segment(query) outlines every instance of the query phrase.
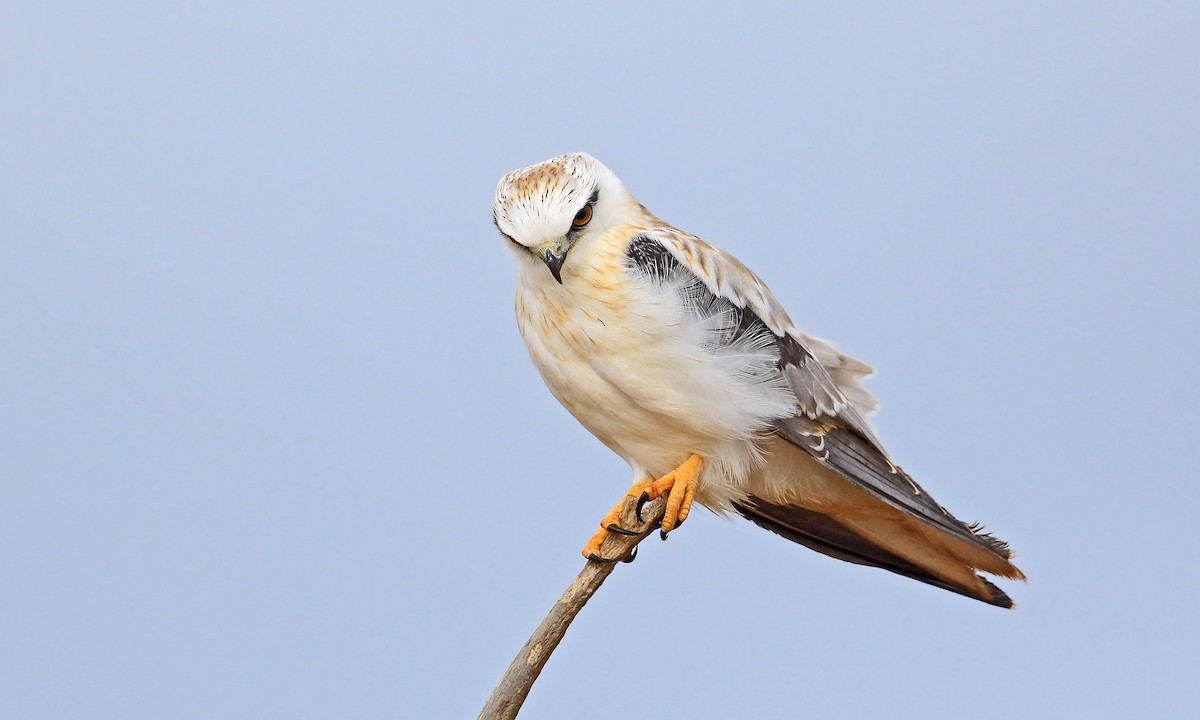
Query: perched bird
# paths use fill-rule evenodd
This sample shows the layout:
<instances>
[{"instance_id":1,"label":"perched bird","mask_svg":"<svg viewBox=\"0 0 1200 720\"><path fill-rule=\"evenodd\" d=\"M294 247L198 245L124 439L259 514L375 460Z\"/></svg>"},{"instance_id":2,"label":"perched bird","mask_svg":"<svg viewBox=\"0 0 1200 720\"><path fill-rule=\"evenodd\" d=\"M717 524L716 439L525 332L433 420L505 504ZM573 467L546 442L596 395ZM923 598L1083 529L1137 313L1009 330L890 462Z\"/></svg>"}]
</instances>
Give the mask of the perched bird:
<instances>
[{"instance_id":1,"label":"perched bird","mask_svg":"<svg viewBox=\"0 0 1200 720\"><path fill-rule=\"evenodd\" d=\"M762 281L733 256L660 220L630 194L615 174L594 158L582 153L566 155L509 173L498 184L493 209L494 222L519 265L515 304L519 327L530 354L551 392L591 433L630 464L635 480L629 493L644 500L668 496L661 532L670 532L687 517L694 500L722 515L734 511L768 530L834 558L881 568L1001 607L1013 607L1010 597L976 572L1023 580L1007 544L952 516L889 458L866 419L878 405L860 382L873 368L800 331ZM599 552L609 532L622 532L618 502L582 551L589 560L611 562Z\"/></svg>"}]
</instances>

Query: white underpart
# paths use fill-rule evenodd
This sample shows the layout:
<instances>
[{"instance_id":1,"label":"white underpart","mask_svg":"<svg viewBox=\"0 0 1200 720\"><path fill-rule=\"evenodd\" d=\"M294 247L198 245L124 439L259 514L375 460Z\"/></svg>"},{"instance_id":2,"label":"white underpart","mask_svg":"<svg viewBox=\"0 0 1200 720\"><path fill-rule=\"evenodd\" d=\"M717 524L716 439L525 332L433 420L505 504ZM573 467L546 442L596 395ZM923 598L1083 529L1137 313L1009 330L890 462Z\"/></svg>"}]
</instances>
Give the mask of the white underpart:
<instances>
[{"instance_id":1,"label":"white underpart","mask_svg":"<svg viewBox=\"0 0 1200 720\"><path fill-rule=\"evenodd\" d=\"M730 504L745 497L746 479L763 464L762 441L772 419L795 413L796 401L776 367L778 356L770 337L750 333L729 344L737 322L731 305L721 300L707 308L681 302L695 282L682 272L667 283L655 283L631 268L624 269L624 296L637 311L604 320L606 311L583 283L556 284L541 263L523 262L517 293L521 329L531 355L551 391L587 429L630 463L636 477L661 476L675 469L694 452L706 460L697 500L719 512L731 509Z\"/></svg>"}]
</instances>

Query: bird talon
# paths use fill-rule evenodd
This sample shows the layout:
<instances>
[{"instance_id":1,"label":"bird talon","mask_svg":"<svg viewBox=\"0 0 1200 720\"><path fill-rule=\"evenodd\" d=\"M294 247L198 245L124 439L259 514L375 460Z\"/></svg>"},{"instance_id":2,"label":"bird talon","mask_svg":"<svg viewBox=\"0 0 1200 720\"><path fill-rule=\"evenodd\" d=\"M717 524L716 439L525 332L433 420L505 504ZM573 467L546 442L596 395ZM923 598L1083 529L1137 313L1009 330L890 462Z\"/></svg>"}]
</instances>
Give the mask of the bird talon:
<instances>
[{"instance_id":1,"label":"bird talon","mask_svg":"<svg viewBox=\"0 0 1200 720\"><path fill-rule=\"evenodd\" d=\"M631 548L627 556L609 559L601 555L601 546L614 535L637 538L656 528L660 530L660 537L666 541L669 532L679 525L688 514L695 491L698 474L703 461L699 456L693 455L678 468L656 480L649 477L633 484L623 499L609 511L600 522L600 527L583 548L582 555L592 562L611 563L619 561L630 562L637 556L637 548ZM663 496L669 492L663 514L652 519L643 513L646 504ZM637 497L634 508L639 527L636 531L622 526L629 523L628 519L621 519L627 510L627 502L632 497ZM648 522L653 523L653 527L645 528Z\"/></svg>"},{"instance_id":2,"label":"bird talon","mask_svg":"<svg viewBox=\"0 0 1200 720\"><path fill-rule=\"evenodd\" d=\"M644 490L638 499L635 509L635 513L637 520L641 523L646 522L642 515L642 511L644 506L650 499L649 493Z\"/></svg>"},{"instance_id":3,"label":"bird talon","mask_svg":"<svg viewBox=\"0 0 1200 720\"><path fill-rule=\"evenodd\" d=\"M614 523L615 524L609 524L605 529L610 532L626 536L635 536L639 534L637 531L634 531L623 528Z\"/></svg>"}]
</instances>

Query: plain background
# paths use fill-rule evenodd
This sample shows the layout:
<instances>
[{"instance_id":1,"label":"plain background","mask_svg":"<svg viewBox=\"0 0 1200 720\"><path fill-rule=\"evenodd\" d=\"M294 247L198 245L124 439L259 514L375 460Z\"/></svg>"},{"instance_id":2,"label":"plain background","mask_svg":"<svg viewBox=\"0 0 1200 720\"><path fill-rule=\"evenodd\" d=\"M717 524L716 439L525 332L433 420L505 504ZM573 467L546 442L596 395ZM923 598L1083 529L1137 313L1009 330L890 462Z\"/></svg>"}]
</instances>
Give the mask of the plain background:
<instances>
[{"instance_id":1,"label":"plain background","mask_svg":"<svg viewBox=\"0 0 1200 720\"><path fill-rule=\"evenodd\" d=\"M522 718L745 717L930 718L1188 717L1200 711L1196 372L1200 298L1200 16L1194 3L747 6L620 3L403 7L405 3L10 3L0 13L0 710L4 718L472 718L519 647L582 563L577 551L630 480L627 468L557 406L530 365L512 319L513 265L490 223L491 192L502 173L569 151L587 150L609 165L658 215L735 253L767 280L801 326L878 367L879 432L892 454L947 506L1013 543L1030 583L1004 583L1021 607L1009 613L876 570L835 562L751 526L702 512L669 542L647 541L636 564L621 567L577 621L534 689Z\"/></svg>"}]
</instances>

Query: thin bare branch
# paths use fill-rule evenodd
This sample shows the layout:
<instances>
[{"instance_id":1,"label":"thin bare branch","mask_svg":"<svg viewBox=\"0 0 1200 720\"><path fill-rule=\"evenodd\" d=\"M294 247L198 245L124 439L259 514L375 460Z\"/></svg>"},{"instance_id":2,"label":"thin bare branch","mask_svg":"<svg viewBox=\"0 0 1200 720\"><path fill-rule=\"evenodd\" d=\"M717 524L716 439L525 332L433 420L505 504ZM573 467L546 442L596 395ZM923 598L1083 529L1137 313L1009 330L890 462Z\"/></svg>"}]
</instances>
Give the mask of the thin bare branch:
<instances>
[{"instance_id":1,"label":"thin bare branch","mask_svg":"<svg viewBox=\"0 0 1200 720\"><path fill-rule=\"evenodd\" d=\"M587 562L584 568L568 587L519 652L498 684L478 716L479 720L510 720L516 717L532 686L573 620L616 567L614 563ZM627 495L621 521L623 527L637 530L637 534L629 536L613 534L604 542L601 549L603 557L629 557L636 545L660 526L665 510L665 497L644 506L642 514L647 520L644 524L638 524L635 514L636 498Z\"/></svg>"}]
</instances>

